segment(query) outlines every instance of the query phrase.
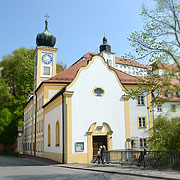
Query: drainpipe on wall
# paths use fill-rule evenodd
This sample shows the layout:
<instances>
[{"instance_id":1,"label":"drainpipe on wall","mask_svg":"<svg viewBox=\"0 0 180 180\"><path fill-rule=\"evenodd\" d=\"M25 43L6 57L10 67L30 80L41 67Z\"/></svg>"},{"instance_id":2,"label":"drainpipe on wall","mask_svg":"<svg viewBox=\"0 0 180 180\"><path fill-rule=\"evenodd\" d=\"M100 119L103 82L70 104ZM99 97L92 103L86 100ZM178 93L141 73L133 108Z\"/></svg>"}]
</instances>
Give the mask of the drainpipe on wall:
<instances>
[{"instance_id":1,"label":"drainpipe on wall","mask_svg":"<svg viewBox=\"0 0 180 180\"><path fill-rule=\"evenodd\" d=\"M31 136L31 148L30 146L31 150L31 155L33 155L33 122L34 118L33 120L34 116L34 107L33 109L34 105L33 107L34 104L32 104L32 123ZM34 96L33 98L33 102L31 103L34 103Z\"/></svg>"},{"instance_id":2,"label":"drainpipe on wall","mask_svg":"<svg viewBox=\"0 0 180 180\"><path fill-rule=\"evenodd\" d=\"M64 96L62 92L62 135L63 133L62 142L62 147L63 145L62 152L62 163L64 164L65 155L64 154L64 137L65 139L64 132L64 123L65 125L64 120L64 108L65 110L64 105Z\"/></svg>"},{"instance_id":3,"label":"drainpipe on wall","mask_svg":"<svg viewBox=\"0 0 180 180\"><path fill-rule=\"evenodd\" d=\"M35 92L36 99L35 97L35 135L34 148L34 156L36 156L36 129L37 115L37 96Z\"/></svg>"}]
</instances>

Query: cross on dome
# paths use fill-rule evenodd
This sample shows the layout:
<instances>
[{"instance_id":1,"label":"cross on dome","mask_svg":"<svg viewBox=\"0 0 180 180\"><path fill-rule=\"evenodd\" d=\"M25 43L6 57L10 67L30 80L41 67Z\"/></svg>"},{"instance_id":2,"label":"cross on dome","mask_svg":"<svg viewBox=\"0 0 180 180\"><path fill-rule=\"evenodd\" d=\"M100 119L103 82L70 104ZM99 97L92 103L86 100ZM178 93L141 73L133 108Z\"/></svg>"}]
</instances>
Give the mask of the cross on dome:
<instances>
[{"instance_id":1,"label":"cross on dome","mask_svg":"<svg viewBox=\"0 0 180 180\"><path fill-rule=\"evenodd\" d=\"M49 14L45 13L47 14L43 17L46 17L46 20L47 22L47 18L51 17L47 15Z\"/></svg>"}]
</instances>

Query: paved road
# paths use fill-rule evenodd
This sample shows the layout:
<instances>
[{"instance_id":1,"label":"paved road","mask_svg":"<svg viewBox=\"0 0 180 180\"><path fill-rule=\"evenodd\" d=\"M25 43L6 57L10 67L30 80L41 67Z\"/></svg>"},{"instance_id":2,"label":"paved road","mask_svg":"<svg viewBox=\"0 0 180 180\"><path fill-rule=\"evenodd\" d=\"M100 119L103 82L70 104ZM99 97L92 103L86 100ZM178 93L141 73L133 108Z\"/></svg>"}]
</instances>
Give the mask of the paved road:
<instances>
[{"instance_id":1,"label":"paved road","mask_svg":"<svg viewBox=\"0 0 180 180\"><path fill-rule=\"evenodd\" d=\"M53 165L48 162L41 162L37 160L23 158L13 157L4 156L0 156L0 180L35 180L33 179L40 180L76 180L74 179L83 180L154 180L154 178L149 178L132 176L117 174L109 173L97 172L89 171L74 169L64 168L54 164Z\"/></svg>"}]
</instances>

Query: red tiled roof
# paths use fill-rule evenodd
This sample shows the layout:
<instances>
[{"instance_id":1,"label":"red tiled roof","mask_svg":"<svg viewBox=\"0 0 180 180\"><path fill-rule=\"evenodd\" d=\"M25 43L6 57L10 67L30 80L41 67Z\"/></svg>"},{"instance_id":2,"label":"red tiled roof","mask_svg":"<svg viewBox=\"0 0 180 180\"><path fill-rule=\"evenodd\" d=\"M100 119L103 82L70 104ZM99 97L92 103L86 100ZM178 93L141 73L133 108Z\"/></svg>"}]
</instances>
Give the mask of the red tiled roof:
<instances>
[{"instance_id":1,"label":"red tiled roof","mask_svg":"<svg viewBox=\"0 0 180 180\"><path fill-rule=\"evenodd\" d=\"M115 63L120 64L129 65L137 67L146 68L149 70L152 70L152 67L147 65L141 64L134 60L126 59L118 57L115 57Z\"/></svg>"},{"instance_id":2,"label":"red tiled roof","mask_svg":"<svg viewBox=\"0 0 180 180\"><path fill-rule=\"evenodd\" d=\"M80 68L83 67L87 65L89 60L93 57L92 56L96 55L96 53L88 53L82 57L86 57L86 59L82 61L80 61L70 67L62 72L57 74L51 78L45 81L48 82L58 82L71 83L72 81L75 77ZM112 67L109 68L113 70L117 73L117 74L122 84L136 84L140 82L138 78L125 73Z\"/></svg>"},{"instance_id":3,"label":"red tiled roof","mask_svg":"<svg viewBox=\"0 0 180 180\"><path fill-rule=\"evenodd\" d=\"M45 81L48 82L64 82L68 83L72 82L72 81L75 77L77 73L80 68L87 65L88 60L82 60L84 61L80 61L75 64L67 69L57 74L51 78Z\"/></svg>"},{"instance_id":4,"label":"red tiled roof","mask_svg":"<svg viewBox=\"0 0 180 180\"><path fill-rule=\"evenodd\" d=\"M135 84L140 83L139 77L137 77L130 75L115 68L111 67L109 68L113 70L117 73L117 74L122 84Z\"/></svg>"}]
</instances>

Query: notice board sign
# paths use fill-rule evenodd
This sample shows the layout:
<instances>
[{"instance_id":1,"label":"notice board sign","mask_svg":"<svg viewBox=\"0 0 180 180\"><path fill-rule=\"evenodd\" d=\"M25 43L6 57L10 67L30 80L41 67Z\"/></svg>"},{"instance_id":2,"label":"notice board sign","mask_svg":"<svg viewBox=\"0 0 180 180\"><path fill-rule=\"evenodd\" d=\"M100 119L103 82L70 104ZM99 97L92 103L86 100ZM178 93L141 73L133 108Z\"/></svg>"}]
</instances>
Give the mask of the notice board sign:
<instances>
[{"instance_id":1,"label":"notice board sign","mask_svg":"<svg viewBox=\"0 0 180 180\"><path fill-rule=\"evenodd\" d=\"M78 152L83 152L84 150L84 142L76 142L75 145L75 151Z\"/></svg>"}]
</instances>

